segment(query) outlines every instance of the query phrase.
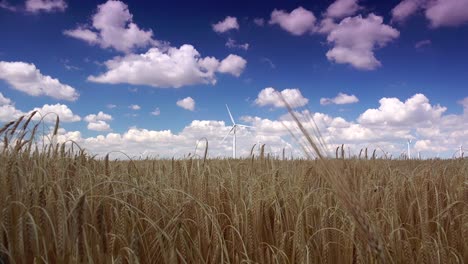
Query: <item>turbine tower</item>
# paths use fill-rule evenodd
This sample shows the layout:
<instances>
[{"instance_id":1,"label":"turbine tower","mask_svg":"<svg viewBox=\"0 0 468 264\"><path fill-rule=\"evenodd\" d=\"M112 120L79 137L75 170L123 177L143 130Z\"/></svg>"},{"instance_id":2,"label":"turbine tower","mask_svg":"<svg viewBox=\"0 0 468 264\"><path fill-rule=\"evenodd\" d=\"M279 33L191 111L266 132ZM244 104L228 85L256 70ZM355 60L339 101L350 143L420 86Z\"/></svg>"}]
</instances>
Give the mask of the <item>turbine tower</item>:
<instances>
[{"instance_id":1,"label":"turbine tower","mask_svg":"<svg viewBox=\"0 0 468 264\"><path fill-rule=\"evenodd\" d=\"M463 158L463 146L461 145L460 144L459 149L460 158Z\"/></svg>"},{"instance_id":2,"label":"turbine tower","mask_svg":"<svg viewBox=\"0 0 468 264\"><path fill-rule=\"evenodd\" d=\"M411 139L408 139L407 144L407 149L408 159L411 159L411 152L410 145L412 141Z\"/></svg>"},{"instance_id":3,"label":"turbine tower","mask_svg":"<svg viewBox=\"0 0 468 264\"><path fill-rule=\"evenodd\" d=\"M225 136L221 142L222 143L224 142L227 137L231 134L231 131L233 134L233 139L232 143L233 153L233 158L236 158L236 131L238 127L253 128L255 128L254 127L241 124L237 124L234 119L227 104L226 103L226 107L231 120L233 125L232 124L232 128L229 131Z\"/></svg>"}]
</instances>

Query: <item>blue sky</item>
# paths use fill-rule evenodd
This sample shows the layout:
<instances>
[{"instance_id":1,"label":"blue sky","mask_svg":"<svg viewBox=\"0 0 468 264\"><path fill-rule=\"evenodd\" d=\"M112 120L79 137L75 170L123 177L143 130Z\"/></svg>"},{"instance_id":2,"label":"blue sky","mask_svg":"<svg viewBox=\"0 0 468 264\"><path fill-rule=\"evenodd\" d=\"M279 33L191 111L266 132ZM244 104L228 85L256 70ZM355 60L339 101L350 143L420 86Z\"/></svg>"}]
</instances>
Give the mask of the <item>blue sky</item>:
<instances>
[{"instance_id":1,"label":"blue sky","mask_svg":"<svg viewBox=\"0 0 468 264\"><path fill-rule=\"evenodd\" d=\"M0 0L0 31L3 37L0 43L0 121L5 122L37 108L43 114L54 112L60 115L62 122L59 140L75 140L91 152L101 154L115 149L134 155L147 154L165 156L181 156L193 151L197 139L208 137L211 156L232 155L231 136L224 143L219 142L231 127L225 104L229 105L237 121L256 128L237 130L238 154L245 155L253 144L263 142L275 153L285 147L293 152L298 148L285 127L294 125L273 89L282 92L310 128L315 120L331 150L344 142L355 154L362 147L381 148L397 157L405 150L407 140L412 139L411 147L426 157L439 155L451 158L461 144L468 146L468 64L468 0L425 0L379 1L338 0L334 1L259 1L255 3L235 1L162 1L81 1L47 0L8 1Z\"/></svg>"}]
</instances>

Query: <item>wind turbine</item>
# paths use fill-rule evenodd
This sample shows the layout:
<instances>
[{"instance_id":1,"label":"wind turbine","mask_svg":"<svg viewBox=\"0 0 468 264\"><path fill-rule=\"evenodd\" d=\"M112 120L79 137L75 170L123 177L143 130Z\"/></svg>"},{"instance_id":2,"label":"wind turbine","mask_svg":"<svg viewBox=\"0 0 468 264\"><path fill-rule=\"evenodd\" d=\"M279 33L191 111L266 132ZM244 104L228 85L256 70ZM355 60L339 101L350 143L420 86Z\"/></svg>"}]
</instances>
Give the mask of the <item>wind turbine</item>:
<instances>
[{"instance_id":1,"label":"wind turbine","mask_svg":"<svg viewBox=\"0 0 468 264\"><path fill-rule=\"evenodd\" d=\"M408 139L407 144L407 149L408 159L411 159L411 154L410 145L412 141L411 139Z\"/></svg>"},{"instance_id":2,"label":"wind turbine","mask_svg":"<svg viewBox=\"0 0 468 264\"><path fill-rule=\"evenodd\" d=\"M227 137L231 134L232 131L233 135L233 139L232 143L233 153L233 158L236 158L236 131L238 127L253 128L255 128L254 127L241 124L237 124L234 119L231 113L227 104L226 103L226 107L231 120L233 125L232 124L232 128L229 131L225 136L221 142L222 143L224 142Z\"/></svg>"},{"instance_id":3,"label":"wind turbine","mask_svg":"<svg viewBox=\"0 0 468 264\"><path fill-rule=\"evenodd\" d=\"M459 147L460 158L463 158L463 147L461 144Z\"/></svg>"}]
</instances>

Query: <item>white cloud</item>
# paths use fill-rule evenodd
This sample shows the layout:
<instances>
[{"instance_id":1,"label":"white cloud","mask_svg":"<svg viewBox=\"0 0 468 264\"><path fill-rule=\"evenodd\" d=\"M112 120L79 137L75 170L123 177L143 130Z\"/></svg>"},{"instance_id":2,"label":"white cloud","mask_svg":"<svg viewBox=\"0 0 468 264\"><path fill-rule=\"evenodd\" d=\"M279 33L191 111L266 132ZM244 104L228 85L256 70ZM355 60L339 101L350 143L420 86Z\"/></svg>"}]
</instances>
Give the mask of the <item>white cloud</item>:
<instances>
[{"instance_id":1,"label":"white cloud","mask_svg":"<svg viewBox=\"0 0 468 264\"><path fill-rule=\"evenodd\" d=\"M260 91L254 103L260 106L266 106L270 105L277 108L286 107L275 89L271 87L269 87ZM283 89L280 93L289 105L293 108L304 106L308 103L308 99L304 97L301 93L299 89Z\"/></svg>"},{"instance_id":2,"label":"white cloud","mask_svg":"<svg viewBox=\"0 0 468 264\"><path fill-rule=\"evenodd\" d=\"M102 121L109 121L113 120L112 116L101 111L97 113L99 114L92 114L85 116L84 120L87 122L91 122Z\"/></svg>"},{"instance_id":3,"label":"white cloud","mask_svg":"<svg viewBox=\"0 0 468 264\"><path fill-rule=\"evenodd\" d=\"M217 71L223 73L228 73L234 76L239 77L242 73L246 67L247 61L241 57L237 55L229 54L226 58L222 60Z\"/></svg>"},{"instance_id":4,"label":"white cloud","mask_svg":"<svg viewBox=\"0 0 468 264\"><path fill-rule=\"evenodd\" d=\"M44 95L58 99L73 101L77 99L79 96L78 92L72 87L68 85L62 84L59 80L43 74L38 70L34 64L22 62L10 62L0 61L0 80L2 79L11 85L12 88L26 93L33 96L40 96Z\"/></svg>"},{"instance_id":5,"label":"white cloud","mask_svg":"<svg viewBox=\"0 0 468 264\"><path fill-rule=\"evenodd\" d=\"M249 46L249 44L247 43L242 44L238 44L234 39L229 38L225 45L226 47L231 48L237 48L245 50L248 50Z\"/></svg>"},{"instance_id":6,"label":"white cloud","mask_svg":"<svg viewBox=\"0 0 468 264\"><path fill-rule=\"evenodd\" d=\"M322 98L320 99L320 103L321 105L336 104L340 105L345 104L350 104L359 102L359 99L354 95L350 95L343 93L340 92L336 97L332 98Z\"/></svg>"},{"instance_id":7,"label":"white cloud","mask_svg":"<svg viewBox=\"0 0 468 264\"><path fill-rule=\"evenodd\" d=\"M361 8L358 4L358 0L336 0L335 2L330 5L327 9L326 14L327 17L339 19L347 16L354 15L357 11L361 9Z\"/></svg>"},{"instance_id":8,"label":"white cloud","mask_svg":"<svg viewBox=\"0 0 468 264\"><path fill-rule=\"evenodd\" d=\"M0 91L0 121L3 122L8 122L16 119L25 114L21 111L15 108L14 104L10 98L4 97L2 93Z\"/></svg>"},{"instance_id":9,"label":"white cloud","mask_svg":"<svg viewBox=\"0 0 468 264\"><path fill-rule=\"evenodd\" d=\"M97 120L99 121L93 122L88 123L87 127L89 130L100 131L109 131L111 130L110 125L106 122L101 120Z\"/></svg>"},{"instance_id":10,"label":"white cloud","mask_svg":"<svg viewBox=\"0 0 468 264\"><path fill-rule=\"evenodd\" d=\"M155 108L155 110L151 112L151 115L158 116L160 115L160 110L157 106L157 108Z\"/></svg>"},{"instance_id":11,"label":"white cloud","mask_svg":"<svg viewBox=\"0 0 468 264\"><path fill-rule=\"evenodd\" d=\"M439 119L448 108L437 105L433 106L429 103L429 99L423 94L416 94L404 102L403 102L396 98L383 98L379 100L380 105L378 109L367 109L358 119L358 121L363 124L378 124L398 126L401 125L414 125L426 122L430 122Z\"/></svg>"},{"instance_id":12,"label":"white cloud","mask_svg":"<svg viewBox=\"0 0 468 264\"><path fill-rule=\"evenodd\" d=\"M399 32L395 29L387 25L383 24L383 18L370 13L365 19L360 15L343 19L336 27L332 29L327 38L328 43L333 43L334 47L326 53L328 59L337 63L346 63L351 65L358 69L367 70L373 70L382 64L374 57L374 50L378 47L383 47L393 40L399 37Z\"/></svg>"},{"instance_id":13,"label":"white cloud","mask_svg":"<svg viewBox=\"0 0 468 264\"><path fill-rule=\"evenodd\" d=\"M127 83L137 85L146 85L163 88L178 88L184 86L198 84L216 84L216 72L230 73L236 76L240 75L246 63L244 59L236 55L230 55L221 62L212 57L206 57L202 58L196 49L191 45L186 44L179 48L171 47L164 51L158 48L151 48L146 53L140 54L129 54L122 57L117 57L104 63L109 71L97 76L89 76L87 79L94 82L115 84L120 83Z\"/></svg>"},{"instance_id":14,"label":"white cloud","mask_svg":"<svg viewBox=\"0 0 468 264\"><path fill-rule=\"evenodd\" d=\"M468 0L404 0L392 9L392 20L398 22L403 22L416 13L421 10L425 10L424 14L429 21L431 27L435 28L447 26L457 26L468 23Z\"/></svg>"},{"instance_id":15,"label":"white cloud","mask_svg":"<svg viewBox=\"0 0 468 264\"><path fill-rule=\"evenodd\" d=\"M140 110L141 108L139 105L133 104L129 106L130 109L135 110Z\"/></svg>"},{"instance_id":16,"label":"white cloud","mask_svg":"<svg viewBox=\"0 0 468 264\"><path fill-rule=\"evenodd\" d=\"M194 99L190 97L186 97L186 98L179 100L176 103L178 106L187 110L194 111L195 107L195 103Z\"/></svg>"},{"instance_id":17,"label":"white cloud","mask_svg":"<svg viewBox=\"0 0 468 264\"><path fill-rule=\"evenodd\" d=\"M29 112L35 111L39 111L37 112L39 113L34 116L33 120L38 120L45 116L44 121L49 122L55 122L56 120L56 115L60 116L59 117L60 122L77 122L81 120L80 116L74 114L70 108L67 105L63 104L56 104L52 105L46 104L40 108L36 107L31 111Z\"/></svg>"},{"instance_id":18,"label":"white cloud","mask_svg":"<svg viewBox=\"0 0 468 264\"><path fill-rule=\"evenodd\" d=\"M427 18L430 22L431 26L435 28L445 26L457 26L463 24L468 23L468 0L437 0L429 2L425 14Z\"/></svg>"},{"instance_id":19,"label":"white cloud","mask_svg":"<svg viewBox=\"0 0 468 264\"><path fill-rule=\"evenodd\" d=\"M269 24L278 24L282 28L292 34L297 36L302 35L306 33L312 33L315 28L316 17L311 11L307 10L302 7L298 7L289 13L283 10L274 10L271 14Z\"/></svg>"},{"instance_id":20,"label":"white cloud","mask_svg":"<svg viewBox=\"0 0 468 264\"><path fill-rule=\"evenodd\" d=\"M334 157L334 150L338 145L345 144L345 150L350 149L353 155L358 155L361 148L368 148L370 154L375 148L379 156L383 155L381 149L397 158L402 152L406 152L406 139L413 139L414 144L412 148L416 151L421 151L422 157L434 157L440 152L443 157L451 157L462 143L468 142L468 133L466 126L468 119L468 114L458 115L430 114L426 113L436 110L438 106L430 105L423 95L416 95L403 102L402 108L411 113L404 118L398 118L398 122L362 123L358 120L347 120L341 117L336 117L321 113L312 113L307 110L295 113L302 122L305 128L310 132L317 125L325 142L329 148L329 153ZM226 125L224 121L212 120L194 120L177 133L167 130L151 130L133 127L122 133L109 133L93 137L84 138L79 131L67 131L60 129L58 138L60 143L68 139L72 139L92 153L104 155L111 151L120 150L133 157L143 155L167 157L182 157L194 151L196 142L205 136L209 140L208 156L213 157L230 156L232 152L231 136L223 144L219 144L231 127ZM237 150L240 156L247 156L255 143L266 143L267 152L279 154L284 146L288 155L292 150L295 157L301 156L300 147L290 138L288 128L292 131L296 131L294 122L288 113L276 119L269 119L253 116L245 116L240 118L256 128L252 130L240 128L237 132ZM203 145L199 145L197 155L203 155ZM407 122L412 119L416 123ZM398 111L397 115L402 116Z\"/></svg>"},{"instance_id":21,"label":"white cloud","mask_svg":"<svg viewBox=\"0 0 468 264\"><path fill-rule=\"evenodd\" d=\"M107 104L106 107L110 109L116 108L118 106L114 104Z\"/></svg>"},{"instance_id":22,"label":"white cloud","mask_svg":"<svg viewBox=\"0 0 468 264\"><path fill-rule=\"evenodd\" d=\"M65 30L64 34L87 42L90 44L97 44L103 48L112 48L118 51L125 52L129 52L134 49L140 47L145 47L151 45L160 45L158 41L153 39L153 34L152 30L144 30L139 28L138 25L133 22L133 16L128 9L128 6L124 3L120 1L110 1L110 0L103 4L98 5L96 14L93 15L92 20L92 25L80 26L75 29L69 30Z\"/></svg>"},{"instance_id":23,"label":"white cloud","mask_svg":"<svg viewBox=\"0 0 468 264\"><path fill-rule=\"evenodd\" d=\"M223 33L227 31L235 29L237 30L239 29L239 25L236 17L227 16L224 20L212 25L213 30L218 33Z\"/></svg>"},{"instance_id":24,"label":"white cloud","mask_svg":"<svg viewBox=\"0 0 468 264\"><path fill-rule=\"evenodd\" d=\"M4 97L4 96L0 91L0 106L7 105L9 105L13 102L8 98Z\"/></svg>"},{"instance_id":25,"label":"white cloud","mask_svg":"<svg viewBox=\"0 0 468 264\"><path fill-rule=\"evenodd\" d=\"M62 0L28 0L26 2L25 1L26 11L34 13L41 12L54 12L59 11L63 12L67 7L66 1Z\"/></svg>"},{"instance_id":26,"label":"white cloud","mask_svg":"<svg viewBox=\"0 0 468 264\"><path fill-rule=\"evenodd\" d=\"M410 16L416 12L421 9L426 0L402 0L398 5L393 8L391 12L392 16L392 21L400 22L400 23L404 21Z\"/></svg>"}]
</instances>

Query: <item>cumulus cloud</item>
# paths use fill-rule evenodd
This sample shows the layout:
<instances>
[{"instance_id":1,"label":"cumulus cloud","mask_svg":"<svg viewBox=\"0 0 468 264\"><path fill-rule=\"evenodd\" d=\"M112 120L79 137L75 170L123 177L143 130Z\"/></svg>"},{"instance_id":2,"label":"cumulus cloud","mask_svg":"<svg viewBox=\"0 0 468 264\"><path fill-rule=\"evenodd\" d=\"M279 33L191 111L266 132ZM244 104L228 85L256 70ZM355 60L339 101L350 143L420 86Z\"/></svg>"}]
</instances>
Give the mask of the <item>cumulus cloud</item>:
<instances>
[{"instance_id":1,"label":"cumulus cloud","mask_svg":"<svg viewBox=\"0 0 468 264\"><path fill-rule=\"evenodd\" d=\"M99 131L107 131L111 130L110 125L106 122L113 120L112 116L101 111L97 113L99 114L92 114L85 116L84 121L88 122L87 128L90 130Z\"/></svg>"},{"instance_id":2,"label":"cumulus cloud","mask_svg":"<svg viewBox=\"0 0 468 264\"><path fill-rule=\"evenodd\" d=\"M340 105L345 104L350 104L359 102L359 99L354 95L350 95L343 93L340 92L336 97L332 98L322 98L320 99L320 103L321 105L336 104Z\"/></svg>"},{"instance_id":3,"label":"cumulus cloud","mask_svg":"<svg viewBox=\"0 0 468 264\"><path fill-rule=\"evenodd\" d=\"M378 47L383 47L393 40L399 37L399 32L390 26L383 24L383 18L371 13L365 19L360 15L353 17L348 17L344 19L335 27L331 31L327 37L327 41L335 46L325 54L330 61L342 64L349 64L358 69L367 70L371 70L380 66L381 62L377 60L374 54L374 50Z\"/></svg>"},{"instance_id":4,"label":"cumulus cloud","mask_svg":"<svg viewBox=\"0 0 468 264\"><path fill-rule=\"evenodd\" d=\"M438 105L432 106L426 96L422 94L416 94L404 102L403 102L396 98L383 98L379 100L380 105L378 109L367 109L358 119L359 122L365 124L375 124L392 125L396 126L401 125L414 125L426 122L430 122L439 119L448 108Z\"/></svg>"},{"instance_id":5,"label":"cumulus cloud","mask_svg":"<svg viewBox=\"0 0 468 264\"><path fill-rule=\"evenodd\" d=\"M148 30L140 29L138 25L133 22L133 16L130 12L127 5L120 1L112 1L110 0L103 4L98 5L96 14L93 15L91 25L78 26L77 28L63 31L65 35L82 40L93 45L98 45L103 48L112 48L118 51L125 52L129 52L134 49L140 47L145 47L151 45L160 45L159 41L153 39L153 34L152 30Z\"/></svg>"},{"instance_id":6,"label":"cumulus cloud","mask_svg":"<svg viewBox=\"0 0 468 264\"><path fill-rule=\"evenodd\" d=\"M59 80L43 74L37 69L35 65L31 63L19 62L10 62L0 61L0 80L3 79L13 88L33 96L48 96L57 99L75 101L79 96L78 92L72 87L68 85L62 84Z\"/></svg>"},{"instance_id":7,"label":"cumulus cloud","mask_svg":"<svg viewBox=\"0 0 468 264\"><path fill-rule=\"evenodd\" d=\"M0 92L0 106L7 105L8 105L12 103L11 99L7 98Z\"/></svg>"},{"instance_id":8,"label":"cumulus cloud","mask_svg":"<svg viewBox=\"0 0 468 264\"><path fill-rule=\"evenodd\" d=\"M67 3L63 0L27 0L25 3L26 11L34 13L41 12L59 12L59 11L63 12L67 7Z\"/></svg>"},{"instance_id":9,"label":"cumulus cloud","mask_svg":"<svg viewBox=\"0 0 468 264\"><path fill-rule=\"evenodd\" d=\"M450 157L458 148L461 143L468 142L468 133L466 126L468 115L464 114L460 115L440 113L435 113L440 106L429 104L424 95L415 95L403 102L399 101L404 105L397 105L398 109L403 107L408 114L402 115L398 110L396 119L386 116L385 120L394 120L390 122L376 122L366 123L359 119L353 120L348 120L342 117L329 115L322 113L315 113L305 110L295 112L305 128L310 132L317 126L324 141L329 149L329 153L334 156L333 149L342 144L351 151L351 155L358 155L361 148L377 149L377 156L384 156L380 149L397 158L402 152L406 152L406 139L413 139L414 144L412 148L417 151L421 151L424 157L435 157L439 151L441 156ZM145 155L167 157L182 157L193 152L197 143L201 138L206 137L210 143L209 157L230 156L232 152L232 146L230 138L221 144L221 140L228 132L230 128L224 121L216 120L194 120L177 133L167 130L151 130L133 127L122 133L109 133L87 138L82 136L80 132L59 130L59 142L63 142L68 139L72 139L92 153L104 155L110 151L119 150L133 156ZM267 144L267 151L273 154L282 152L284 146L288 155L292 150L296 157L302 155L300 146L291 138L288 129L294 132L296 126L294 121L288 113L275 119L271 119L254 116L244 116L240 119L254 126L253 130L240 128L237 132L237 150L240 156L248 156L253 144L263 143ZM297 137L301 143L303 138ZM376 110L384 111L382 107Z\"/></svg>"},{"instance_id":10,"label":"cumulus cloud","mask_svg":"<svg viewBox=\"0 0 468 264\"><path fill-rule=\"evenodd\" d=\"M411 16L419 11L424 10L425 17L429 20L431 27L435 28L447 26L458 26L468 22L468 9L466 8L468 5L468 0L404 0L392 9L392 20L400 23L406 21Z\"/></svg>"},{"instance_id":11,"label":"cumulus cloud","mask_svg":"<svg viewBox=\"0 0 468 264\"><path fill-rule=\"evenodd\" d=\"M224 20L212 25L213 30L218 33L223 33L227 31L235 29L237 30L239 29L239 25L236 17L227 16Z\"/></svg>"},{"instance_id":12,"label":"cumulus cloud","mask_svg":"<svg viewBox=\"0 0 468 264\"><path fill-rule=\"evenodd\" d=\"M3 122L8 122L16 119L25 114L21 111L15 108L14 104L13 104L12 100L6 97L0 92L0 121Z\"/></svg>"},{"instance_id":13,"label":"cumulus cloud","mask_svg":"<svg viewBox=\"0 0 468 264\"><path fill-rule=\"evenodd\" d=\"M294 35L298 36L307 33L312 33L315 28L316 17L312 12L302 7L298 7L289 13L284 10L279 10L275 9L271 14L269 24L277 24L283 29Z\"/></svg>"},{"instance_id":14,"label":"cumulus cloud","mask_svg":"<svg viewBox=\"0 0 468 264\"><path fill-rule=\"evenodd\" d=\"M191 45L186 44L179 48L171 47L165 51L155 47L142 54L129 54L122 57L116 57L104 63L109 71L97 76L89 76L87 79L94 82L115 84L120 83L127 83L137 85L147 85L162 88L178 88L184 86L198 84L216 84L216 72L229 73L235 76L239 76L245 67L246 61L242 58L236 55L230 55L220 62L220 61L213 57L206 57L202 58L196 49Z\"/></svg>"},{"instance_id":15,"label":"cumulus cloud","mask_svg":"<svg viewBox=\"0 0 468 264\"><path fill-rule=\"evenodd\" d=\"M131 104L129 107L130 109L135 110L140 110L141 108L139 105L135 104Z\"/></svg>"},{"instance_id":16,"label":"cumulus cloud","mask_svg":"<svg viewBox=\"0 0 468 264\"><path fill-rule=\"evenodd\" d=\"M237 77L239 77L246 67L247 61L241 57L237 55L229 54L226 58L222 60L217 71L223 73L227 73Z\"/></svg>"},{"instance_id":17,"label":"cumulus cloud","mask_svg":"<svg viewBox=\"0 0 468 264\"><path fill-rule=\"evenodd\" d=\"M179 100L176 102L177 106L181 107L182 108L190 111L194 111L195 109L195 103L194 99L190 97L186 97L186 98Z\"/></svg>"},{"instance_id":18,"label":"cumulus cloud","mask_svg":"<svg viewBox=\"0 0 468 264\"><path fill-rule=\"evenodd\" d=\"M56 104L52 105L46 104L40 108L38 107L35 108L31 111L29 112L35 111L39 111L37 112L39 113L34 116L33 120L39 120L41 116L45 122L55 122L56 120L56 115L58 115L61 123L62 122L68 123L71 122L77 122L81 120L81 116L75 115L72 111L67 105L63 104Z\"/></svg>"},{"instance_id":19,"label":"cumulus cloud","mask_svg":"<svg viewBox=\"0 0 468 264\"><path fill-rule=\"evenodd\" d=\"M299 89L285 89L280 92L277 92L273 87L269 87L260 91L255 101L255 104L261 106L268 106L270 105L276 108L286 107L280 97L278 93L280 93L282 96L291 107L294 108L303 106L307 104L309 100L302 95Z\"/></svg>"},{"instance_id":20,"label":"cumulus cloud","mask_svg":"<svg viewBox=\"0 0 468 264\"><path fill-rule=\"evenodd\" d=\"M231 48L237 48L245 50L248 50L249 46L249 44L247 43L242 44L238 44L234 39L229 38L225 45L226 47Z\"/></svg>"},{"instance_id":21,"label":"cumulus cloud","mask_svg":"<svg viewBox=\"0 0 468 264\"><path fill-rule=\"evenodd\" d=\"M329 6L325 14L327 17L339 19L347 16L354 15L357 11L361 9L361 8L358 4L358 0L337 0Z\"/></svg>"}]
</instances>

